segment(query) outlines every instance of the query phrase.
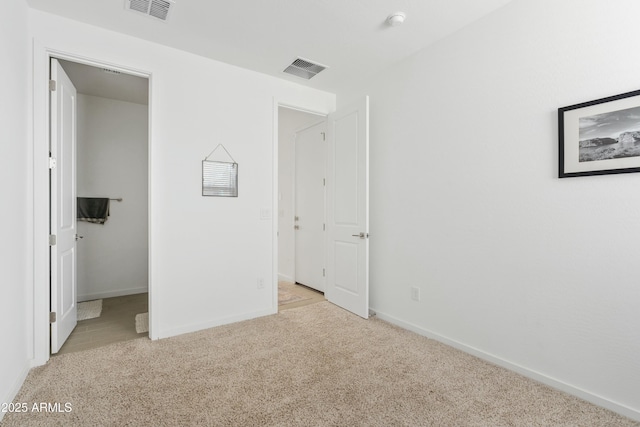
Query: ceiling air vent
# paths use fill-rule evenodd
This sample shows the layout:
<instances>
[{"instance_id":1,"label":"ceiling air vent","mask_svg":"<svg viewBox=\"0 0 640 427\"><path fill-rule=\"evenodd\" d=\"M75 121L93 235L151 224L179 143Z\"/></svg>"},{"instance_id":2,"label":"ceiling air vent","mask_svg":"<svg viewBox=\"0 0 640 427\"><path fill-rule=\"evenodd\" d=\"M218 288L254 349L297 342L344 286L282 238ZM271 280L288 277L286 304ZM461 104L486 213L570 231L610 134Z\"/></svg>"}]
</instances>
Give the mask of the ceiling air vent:
<instances>
[{"instance_id":1,"label":"ceiling air vent","mask_svg":"<svg viewBox=\"0 0 640 427\"><path fill-rule=\"evenodd\" d=\"M302 58L298 58L282 72L286 73L291 74L308 80L327 68L326 66L314 63Z\"/></svg>"},{"instance_id":2,"label":"ceiling air vent","mask_svg":"<svg viewBox=\"0 0 640 427\"><path fill-rule=\"evenodd\" d=\"M169 15L171 9L174 4L174 0L125 0L125 8L129 10L136 11L161 20L166 21Z\"/></svg>"}]
</instances>

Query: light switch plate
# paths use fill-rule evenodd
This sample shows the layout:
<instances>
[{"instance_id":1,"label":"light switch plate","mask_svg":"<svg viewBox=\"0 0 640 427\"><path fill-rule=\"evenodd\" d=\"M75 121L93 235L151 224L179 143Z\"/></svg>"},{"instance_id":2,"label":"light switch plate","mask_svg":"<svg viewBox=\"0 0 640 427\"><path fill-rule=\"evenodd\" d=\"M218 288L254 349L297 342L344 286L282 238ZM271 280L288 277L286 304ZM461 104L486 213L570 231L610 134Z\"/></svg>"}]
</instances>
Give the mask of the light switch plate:
<instances>
[{"instance_id":1,"label":"light switch plate","mask_svg":"<svg viewBox=\"0 0 640 427\"><path fill-rule=\"evenodd\" d=\"M260 212L260 219L263 220L267 220L271 219L271 210L269 209L261 209Z\"/></svg>"}]
</instances>

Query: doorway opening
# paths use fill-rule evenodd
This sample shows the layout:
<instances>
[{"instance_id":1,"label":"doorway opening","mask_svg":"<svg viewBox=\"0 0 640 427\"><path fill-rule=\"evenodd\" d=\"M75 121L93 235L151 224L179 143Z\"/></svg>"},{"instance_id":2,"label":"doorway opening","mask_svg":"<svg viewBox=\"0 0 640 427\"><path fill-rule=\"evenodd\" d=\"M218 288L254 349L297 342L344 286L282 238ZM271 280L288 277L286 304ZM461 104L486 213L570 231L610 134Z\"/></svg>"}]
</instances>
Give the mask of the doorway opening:
<instances>
[{"instance_id":1,"label":"doorway opening","mask_svg":"<svg viewBox=\"0 0 640 427\"><path fill-rule=\"evenodd\" d=\"M326 300L324 296L325 286L325 266L326 240L325 209L326 197L325 193L326 125L326 116L288 107L278 106L278 277L278 310L298 307Z\"/></svg>"},{"instance_id":2,"label":"doorway opening","mask_svg":"<svg viewBox=\"0 0 640 427\"><path fill-rule=\"evenodd\" d=\"M61 215L51 214L51 235L57 234L62 226L54 218L61 219L66 205L70 226L76 234L65 259L54 256L58 248L51 249L51 311L56 313L56 320L71 325L68 331L58 334L51 332L51 353L59 354L85 350L148 335L149 287L149 214L148 210L149 188L149 78L128 74L122 71L88 65L68 60L51 58L52 68L58 64L57 73L64 73L74 92L75 113L70 125L74 134L69 156L53 147L56 135L51 136L50 151L61 157L60 161L54 158L51 173L50 213L58 211ZM53 101L62 87L57 81L52 96L52 130L55 126ZM59 292L54 288L70 277L66 290ZM66 176L67 184L60 180L59 174Z\"/></svg>"},{"instance_id":3,"label":"doorway opening","mask_svg":"<svg viewBox=\"0 0 640 427\"><path fill-rule=\"evenodd\" d=\"M323 290L327 300L365 319L369 318L369 123L369 97L365 96L349 105L343 106L325 116L324 151L319 155L325 160L323 185L325 202L322 208L325 212L323 240L324 246ZM286 271L280 263L280 258L286 261L286 249L280 249L281 240L277 232L286 233L292 224L285 221L291 218L284 209L278 208L278 219L285 218L284 224L274 222L275 237L274 242L274 272L278 272L278 279L286 278ZM282 124L278 117L283 105L276 104L274 134L279 136L278 132ZM287 164L280 159L278 136L274 140L274 148L278 156L276 164ZM274 191L274 206L281 207L283 195ZM282 179L279 174L281 167L274 170L274 180L279 183ZM299 274L294 267L292 279L297 282ZM278 191L287 189L286 180L284 184L278 186ZM301 225L296 229L294 214L294 231L300 231ZM298 224L302 224L303 217L298 217ZM274 299L277 303L277 296L274 291Z\"/></svg>"}]
</instances>

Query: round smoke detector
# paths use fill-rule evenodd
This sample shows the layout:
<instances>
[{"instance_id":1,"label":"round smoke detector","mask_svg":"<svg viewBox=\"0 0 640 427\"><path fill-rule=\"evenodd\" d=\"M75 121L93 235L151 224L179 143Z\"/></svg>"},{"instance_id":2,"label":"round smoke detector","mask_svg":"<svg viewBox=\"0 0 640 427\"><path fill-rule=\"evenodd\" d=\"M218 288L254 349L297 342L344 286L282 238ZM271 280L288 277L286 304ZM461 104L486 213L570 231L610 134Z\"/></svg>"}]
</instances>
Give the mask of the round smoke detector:
<instances>
[{"instance_id":1,"label":"round smoke detector","mask_svg":"<svg viewBox=\"0 0 640 427\"><path fill-rule=\"evenodd\" d=\"M386 21L389 25L393 27L401 25L405 20L407 15L403 12L396 12L391 14L387 17Z\"/></svg>"}]
</instances>

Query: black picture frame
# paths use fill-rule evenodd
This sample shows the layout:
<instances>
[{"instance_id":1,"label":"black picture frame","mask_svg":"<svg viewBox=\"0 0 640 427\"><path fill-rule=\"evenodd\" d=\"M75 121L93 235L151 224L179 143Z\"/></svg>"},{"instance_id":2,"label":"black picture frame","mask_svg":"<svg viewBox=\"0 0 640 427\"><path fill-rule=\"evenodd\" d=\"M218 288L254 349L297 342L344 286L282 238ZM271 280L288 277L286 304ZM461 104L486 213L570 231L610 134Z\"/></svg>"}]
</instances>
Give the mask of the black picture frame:
<instances>
[{"instance_id":1,"label":"black picture frame","mask_svg":"<svg viewBox=\"0 0 640 427\"><path fill-rule=\"evenodd\" d=\"M559 151L559 178L640 172L640 89L622 94L560 108L558 109Z\"/></svg>"}]
</instances>

